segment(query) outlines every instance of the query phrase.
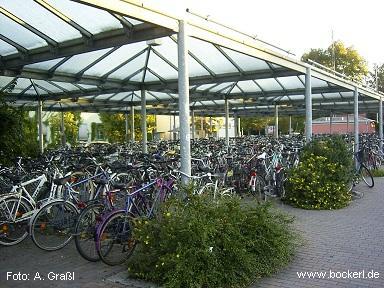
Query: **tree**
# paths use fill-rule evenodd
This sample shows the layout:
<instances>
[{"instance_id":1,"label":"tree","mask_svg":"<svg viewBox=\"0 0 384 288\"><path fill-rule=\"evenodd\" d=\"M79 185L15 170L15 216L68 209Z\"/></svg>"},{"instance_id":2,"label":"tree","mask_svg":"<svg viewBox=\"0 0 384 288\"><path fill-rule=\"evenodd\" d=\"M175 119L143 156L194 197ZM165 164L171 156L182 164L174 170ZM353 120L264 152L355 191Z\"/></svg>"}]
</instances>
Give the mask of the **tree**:
<instances>
[{"instance_id":1,"label":"tree","mask_svg":"<svg viewBox=\"0 0 384 288\"><path fill-rule=\"evenodd\" d=\"M361 81L364 77L368 75L368 69L366 60L359 54L357 50L352 47L354 46L347 47L340 41L335 41L326 49L312 49L308 52L303 54L302 61L308 62L309 59L314 61L327 67L333 69L334 67L336 71L345 75L351 78L351 80L357 81ZM333 62L333 50L334 48L335 62L335 68Z\"/></svg>"},{"instance_id":2,"label":"tree","mask_svg":"<svg viewBox=\"0 0 384 288\"><path fill-rule=\"evenodd\" d=\"M382 66L378 66L374 68L377 69L378 86L378 90L384 93L384 64L380 65ZM375 71L371 72L369 72L369 75L367 83L371 88L376 89L376 78Z\"/></svg>"},{"instance_id":3,"label":"tree","mask_svg":"<svg viewBox=\"0 0 384 288\"><path fill-rule=\"evenodd\" d=\"M115 114L107 113L98 113L104 127L105 134L110 142L121 142L121 143L125 141L125 115L122 113ZM135 140L142 140L141 121L141 114L135 114L134 116L135 136ZM154 115L147 115L147 133L151 133L153 135L155 128L156 123ZM131 115L128 115L128 120L131 124Z\"/></svg>"},{"instance_id":4,"label":"tree","mask_svg":"<svg viewBox=\"0 0 384 288\"><path fill-rule=\"evenodd\" d=\"M7 165L11 164L14 158L18 156L26 157L28 156L33 157L38 154L37 129L37 124L35 120L29 117L29 112L25 111L21 108L16 108L12 107L5 101L4 97L6 92L11 92L17 83L16 82L3 93L0 93L0 163Z\"/></svg>"},{"instance_id":5,"label":"tree","mask_svg":"<svg viewBox=\"0 0 384 288\"><path fill-rule=\"evenodd\" d=\"M78 141L78 137L79 127L81 123L81 112L64 112L64 126L65 136L66 142L70 144L75 147ZM48 122L51 129L52 145L54 147L60 146L61 142L61 113L55 113L49 117Z\"/></svg>"},{"instance_id":6,"label":"tree","mask_svg":"<svg viewBox=\"0 0 384 288\"><path fill-rule=\"evenodd\" d=\"M265 127L272 124L274 120L273 117L241 117L241 127L243 130L245 135L250 134L259 134L260 132L264 133L264 131Z\"/></svg>"}]
</instances>

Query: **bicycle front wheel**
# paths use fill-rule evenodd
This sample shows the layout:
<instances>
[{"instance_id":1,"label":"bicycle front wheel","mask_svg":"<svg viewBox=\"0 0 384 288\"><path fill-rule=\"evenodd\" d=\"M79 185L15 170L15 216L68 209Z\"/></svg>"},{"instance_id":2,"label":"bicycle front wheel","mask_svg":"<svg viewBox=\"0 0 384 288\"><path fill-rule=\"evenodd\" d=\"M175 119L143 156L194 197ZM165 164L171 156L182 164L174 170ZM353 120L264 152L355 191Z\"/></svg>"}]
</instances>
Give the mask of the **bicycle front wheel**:
<instances>
[{"instance_id":1,"label":"bicycle front wheel","mask_svg":"<svg viewBox=\"0 0 384 288\"><path fill-rule=\"evenodd\" d=\"M15 245L19 243L25 239L28 235L27 228L29 218L24 216L28 213L32 213L32 206L26 201L22 199L14 198L5 198L0 201L0 245L9 246Z\"/></svg>"},{"instance_id":2,"label":"bicycle front wheel","mask_svg":"<svg viewBox=\"0 0 384 288\"><path fill-rule=\"evenodd\" d=\"M73 203L62 200L58 200L47 204L40 209L31 221L30 232L32 240L40 249L48 251L54 251L65 247L73 237L73 232L79 213L79 211Z\"/></svg>"},{"instance_id":3,"label":"bicycle front wheel","mask_svg":"<svg viewBox=\"0 0 384 288\"><path fill-rule=\"evenodd\" d=\"M113 214L109 217L102 225L97 236L96 247L101 260L105 263L112 266L121 264L126 261L133 252L137 242L133 239L132 232L132 215L127 215L124 211Z\"/></svg>"},{"instance_id":4,"label":"bicycle front wheel","mask_svg":"<svg viewBox=\"0 0 384 288\"><path fill-rule=\"evenodd\" d=\"M103 204L99 203L93 203L95 204L88 205L81 213L78 219L75 229L75 241L76 247L80 255L84 258L89 261L95 262L101 259L100 258L97 253L95 240L96 238L96 227L98 223L100 223L102 213L105 209Z\"/></svg>"},{"instance_id":5,"label":"bicycle front wheel","mask_svg":"<svg viewBox=\"0 0 384 288\"><path fill-rule=\"evenodd\" d=\"M374 185L374 180L371 173L367 167L363 164L362 164L359 170L359 174L360 176L363 180L368 186L368 187L372 188Z\"/></svg>"}]
</instances>

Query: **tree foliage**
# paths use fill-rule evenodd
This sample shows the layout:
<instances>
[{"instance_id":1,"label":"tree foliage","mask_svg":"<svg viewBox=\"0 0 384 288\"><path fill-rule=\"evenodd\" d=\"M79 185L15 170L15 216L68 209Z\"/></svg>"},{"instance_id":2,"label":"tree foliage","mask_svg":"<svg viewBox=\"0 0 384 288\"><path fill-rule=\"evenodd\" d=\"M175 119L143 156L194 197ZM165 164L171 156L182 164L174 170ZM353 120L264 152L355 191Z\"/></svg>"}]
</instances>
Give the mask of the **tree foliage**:
<instances>
[{"instance_id":1,"label":"tree foliage","mask_svg":"<svg viewBox=\"0 0 384 288\"><path fill-rule=\"evenodd\" d=\"M353 81L361 81L364 77L368 75L368 69L366 60L363 58L353 46L346 47L343 42L339 41L335 41L326 49L312 49L308 52L303 54L302 61L308 62L308 59L312 60L316 62L332 69L333 69L334 67L336 71L350 77ZM333 63L333 50L334 48L335 60L335 68Z\"/></svg>"},{"instance_id":2,"label":"tree foliage","mask_svg":"<svg viewBox=\"0 0 384 288\"><path fill-rule=\"evenodd\" d=\"M384 64L381 64L383 65L377 67L378 89L378 90L384 93ZM376 89L376 78L375 71L369 73L368 84L371 88Z\"/></svg>"},{"instance_id":3,"label":"tree foliage","mask_svg":"<svg viewBox=\"0 0 384 288\"><path fill-rule=\"evenodd\" d=\"M106 113L98 113L104 127L105 134L108 140L109 141L114 143L117 142L125 142L125 115L121 113L116 114ZM135 114L134 116L135 136L135 140L139 141L142 139L141 122L141 114ZM156 124L155 115L147 115L147 133L151 133L153 135L155 128ZM128 115L128 122L131 123L131 115Z\"/></svg>"},{"instance_id":4,"label":"tree foliage","mask_svg":"<svg viewBox=\"0 0 384 288\"><path fill-rule=\"evenodd\" d=\"M72 146L76 145L78 141L78 137L79 127L81 123L81 112L64 112L64 124L65 136L66 142L71 144ZM54 147L58 147L61 143L61 113L56 113L49 117L48 122L51 129L52 145Z\"/></svg>"},{"instance_id":5,"label":"tree foliage","mask_svg":"<svg viewBox=\"0 0 384 288\"><path fill-rule=\"evenodd\" d=\"M274 117L241 117L241 127L243 130L245 135L252 134L265 134L265 127L270 125L274 125ZM304 130L305 117L301 116L292 116L292 121L291 123L293 132L298 132L302 133ZM285 134L289 134L289 119L288 115L283 117L279 117L279 132Z\"/></svg>"},{"instance_id":6,"label":"tree foliage","mask_svg":"<svg viewBox=\"0 0 384 288\"><path fill-rule=\"evenodd\" d=\"M28 111L25 111L21 108L14 108L10 106L5 102L3 94L0 94L0 164L10 164L15 157L20 156L26 157L27 156L36 156L38 152L37 129L37 124L36 119L30 118Z\"/></svg>"}]
</instances>

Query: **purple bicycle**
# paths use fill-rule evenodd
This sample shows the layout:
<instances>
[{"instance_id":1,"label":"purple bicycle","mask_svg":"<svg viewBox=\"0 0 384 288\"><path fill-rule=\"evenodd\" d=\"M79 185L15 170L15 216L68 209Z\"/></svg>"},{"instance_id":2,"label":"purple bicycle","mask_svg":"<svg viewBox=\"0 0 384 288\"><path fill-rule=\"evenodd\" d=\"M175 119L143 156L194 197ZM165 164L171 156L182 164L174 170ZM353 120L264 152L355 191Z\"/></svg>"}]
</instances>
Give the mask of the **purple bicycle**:
<instances>
[{"instance_id":1,"label":"purple bicycle","mask_svg":"<svg viewBox=\"0 0 384 288\"><path fill-rule=\"evenodd\" d=\"M132 219L138 217L152 218L156 214L157 210L162 202L169 198L172 192L174 181L173 179L158 178L127 195L124 209L119 209L111 212L103 216L103 220L98 225L95 237L96 241L96 249L101 260L108 265L118 265L123 263L131 255L134 250L136 243L132 236Z\"/></svg>"}]
</instances>

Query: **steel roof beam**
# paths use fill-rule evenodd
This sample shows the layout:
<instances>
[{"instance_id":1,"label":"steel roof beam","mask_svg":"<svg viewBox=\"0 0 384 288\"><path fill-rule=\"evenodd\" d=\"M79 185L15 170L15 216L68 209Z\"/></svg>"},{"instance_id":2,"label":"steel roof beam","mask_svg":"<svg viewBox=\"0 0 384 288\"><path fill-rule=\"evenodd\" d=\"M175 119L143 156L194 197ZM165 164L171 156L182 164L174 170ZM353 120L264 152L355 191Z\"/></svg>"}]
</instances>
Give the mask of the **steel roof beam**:
<instances>
[{"instance_id":1,"label":"steel roof beam","mask_svg":"<svg viewBox=\"0 0 384 288\"><path fill-rule=\"evenodd\" d=\"M0 69L20 68L25 65L41 62L58 58L70 56L117 46L148 40L161 37L169 36L174 33L174 31L148 23L142 23L134 26L128 35L124 28L101 32L94 35L91 43L84 43L83 38L79 38L59 43L59 46L53 51L48 47L41 47L28 50L29 59L20 59L20 54L16 53L9 55L3 57L2 63L0 63Z\"/></svg>"},{"instance_id":2,"label":"steel roof beam","mask_svg":"<svg viewBox=\"0 0 384 288\"><path fill-rule=\"evenodd\" d=\"M12 20L39 37L46 41L48 45L51 49L58 46L58 42L57 42L50 37L26 22L2 7L0 7L0 13Z\"/></svg>"},{"instance_id":3,"label":"steel roof beam","mask_svg":"<svg viewBox=\"0 0 384 288\"><path fill-rule=\"evenodd\" d=\"M91 33L83 27L81 26L69 17L61 12L44 0L33 0L37 3L60 19L74 28L82 34L80 35L82 35L88 39L90 39L93 37L92 33Z\"/></svg>"}]
</instances>

